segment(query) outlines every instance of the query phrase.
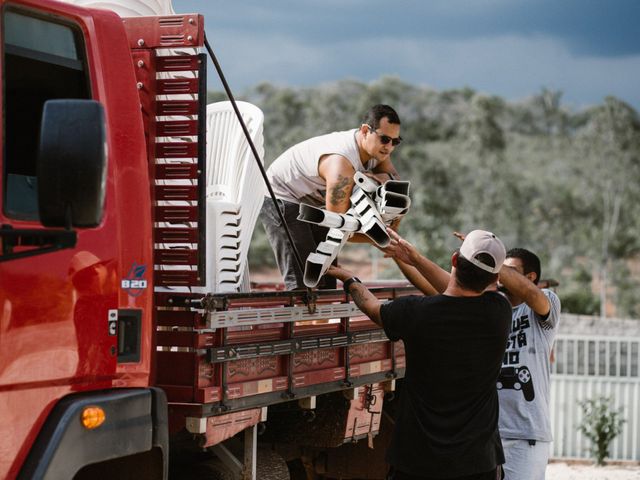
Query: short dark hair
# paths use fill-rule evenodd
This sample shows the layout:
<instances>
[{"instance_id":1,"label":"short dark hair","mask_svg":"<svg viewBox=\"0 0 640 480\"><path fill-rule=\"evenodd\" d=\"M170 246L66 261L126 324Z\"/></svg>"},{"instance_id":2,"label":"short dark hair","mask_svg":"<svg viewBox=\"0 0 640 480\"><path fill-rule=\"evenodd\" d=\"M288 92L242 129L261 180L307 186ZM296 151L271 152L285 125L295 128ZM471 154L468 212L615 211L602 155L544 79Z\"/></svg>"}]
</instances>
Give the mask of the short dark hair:
<instances>
[{"instance_id":1,"label":"short dark hair","mask_svg":"<svg viewBox=\"0 0 640 480\"><path fill-rule=\"evenodd\" d=\"M516 258L521 260L523 266L523 270L525 275L532 272L536 273L536 277L533 283L538 284L541 274L541 265L539 257L529 250L522 248L513 248L508 251L505 258Z\"/></svg>"},{"instance_id":2,"label":"short dark hair","mask_svg":"<svg viewBox=\"0 0 640 480\"><path fill-rule=\"evenodd\" d=\"M458 253L456 269L456 280L459 286L466 289L471 290L477 293L481 293L490 285L498 280L498 275L484 270L478 267ZM494 260L489 254L481 253L476 256L476 259L489 266L495 266Z\"/></svg>"},{"instance_id":3,"label":"short dark hair","mask_svg":"<svg viewBox=\"0 0 640 480\"><path fill-rule=\"evenodd\" d=\"M400 125L401 123L399 116L393 108L387 105L381 104L377 104L370 108L368 112L364 115L363 123L369 125L374 129L378 128L382 119L386 117L389 123L394 124Z\"/></svg>"}]
</instances>

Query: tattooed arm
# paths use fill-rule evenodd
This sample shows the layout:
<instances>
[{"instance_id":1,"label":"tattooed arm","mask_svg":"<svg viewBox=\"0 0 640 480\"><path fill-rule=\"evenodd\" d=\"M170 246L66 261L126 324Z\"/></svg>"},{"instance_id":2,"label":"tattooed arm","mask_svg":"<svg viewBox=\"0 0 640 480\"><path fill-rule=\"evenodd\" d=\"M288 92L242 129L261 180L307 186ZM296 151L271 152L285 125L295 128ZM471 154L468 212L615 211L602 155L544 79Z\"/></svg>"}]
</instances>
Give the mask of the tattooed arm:
<instances>
[{"instance_id":1,"label":"tattooed arm","mask_svg":"<svg viewBox=\"0 0 640 480\"><path fill-rule=\"evenodd\" d=\"M352 283L349 288L349 292L354 302L362 312L378 325L382 327L382 320L380 314L380 309L381 303L362 283ZM342 281L343 283L354 276L351 272L340 267L331 266L327 272L330 275Z\"/></svg>"},{"instance_id":2,"label":"tattooed arm","mask_svg":"<svg viewBox=\"0 0 640 480\"><path fill-rule=\"evenodd\" d=\"M353 177L355 170L346 158L339 155L328 155L321 158L318 169L320 175L326 182L327 191L325 208L329 211L340 213L346 212L350 206L350 198L354 183Z\"/></svg>"},{"instance_id":3,"label":"tattooed arm","mask_svg":"<svg viewBox=\"0 0 640 480\"><path fill-rule=\"evenodd\" d=\"M353 283L349 288L349 292L359 309L378 325L382 327L382 321L380 313L380 309L381 303L362 283Z\"/></svg>"},{"instance_id":4,"label":"tattooed arm","mask_svg":"<svg viewBox=\"0 0 640 480\"><path fill-rule=\"evenodd\" d=\"M327 155L321 158L318 170L321 176L326 182L327 189L325 207L326 210L339 213L344 213L351 207L350 198L354 184L353 177L355 173L354 169L347 159L339 155ZM373 243L366 235L360 233L356 233L350 237L349 242L356 243Z\"/></svg>"}]
</instances>

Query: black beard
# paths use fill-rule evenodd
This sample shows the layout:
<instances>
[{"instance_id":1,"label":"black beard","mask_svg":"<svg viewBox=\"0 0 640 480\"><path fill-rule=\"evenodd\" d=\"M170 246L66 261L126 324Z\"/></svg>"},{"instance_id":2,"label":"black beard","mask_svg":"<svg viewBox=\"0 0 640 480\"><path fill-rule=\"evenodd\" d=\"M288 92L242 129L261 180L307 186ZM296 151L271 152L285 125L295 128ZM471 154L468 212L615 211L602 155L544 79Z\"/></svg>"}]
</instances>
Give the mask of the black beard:
<instances>
[{"instance_id":1,"label":"black beard","mask_svg":"<svg viewBox=\"0 0 640 480\"><path fill-rule=\"evenodd\" d=\"M502 293L507 294L509 293L508 289L503 285L498 285L497 290Z\"/></svg>"}]
</instances>

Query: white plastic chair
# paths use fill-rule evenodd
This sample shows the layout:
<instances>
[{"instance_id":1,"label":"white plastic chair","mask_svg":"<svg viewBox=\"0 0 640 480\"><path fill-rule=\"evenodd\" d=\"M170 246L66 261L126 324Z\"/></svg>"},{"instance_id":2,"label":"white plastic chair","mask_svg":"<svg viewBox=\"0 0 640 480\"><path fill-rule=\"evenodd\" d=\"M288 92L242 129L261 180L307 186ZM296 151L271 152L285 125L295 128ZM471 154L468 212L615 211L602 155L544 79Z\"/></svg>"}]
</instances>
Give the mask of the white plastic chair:
<instances>
[{"instance_id":1,"label":"white plastic chair","mask_svg":"<svg viewBox=\"0 0 640 480\"><path fill-rule=\"evenodd\" d=\"M218 102L207 106L207 145L206 149L207 167L207 287L209 291L224 292L241 291L248 288L248 279L249 275L247 257L251 238L264 197L264 188L261 175L254 157L230 102ZM236 102L261 160L264 154L263 124L264 116L260 109L248 102Z\"/></svg>"}]
</instances>

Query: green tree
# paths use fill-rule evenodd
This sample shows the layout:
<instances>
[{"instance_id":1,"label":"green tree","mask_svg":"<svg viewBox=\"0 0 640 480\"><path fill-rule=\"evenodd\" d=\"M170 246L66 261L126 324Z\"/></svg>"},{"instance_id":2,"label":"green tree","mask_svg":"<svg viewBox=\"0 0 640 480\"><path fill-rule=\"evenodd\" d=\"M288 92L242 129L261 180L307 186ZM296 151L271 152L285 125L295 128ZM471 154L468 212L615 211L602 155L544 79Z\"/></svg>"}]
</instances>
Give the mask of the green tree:
<instances>
[{"instance_id":1,"label":"green tree","mask_svg":"<svg viewBox=\"0 0 640 480\"><path fill-rule=\"evenodd\" d=\"M592 275L584 265L578 264L574 266L574 271L568 287L563 289L561 297L562 307L562 311L568 313L587 315L594 315L598 314L600 309L599 298L593 294L591 289Z\"/></svg>"},{"instance_id":2,"label":"green tree","mask_svg":"<svg viewBox=\"0 0 640 480\"><path fill-rule=\"evenodd\" d=\"M470 88L437 91L429 87L408 84L391 75L369 83L347 80L306 88L281 87L262 82L240 97L259 106L265 114L265 159L267 165L291 145L312 136L358 126L365 110L375 103L390 103L401 114L403 143L394 153L394 162L403 178L411 181L412 209L401 224L401 233L444 265L448 264L450 251L460 244L451 234L452 230L493 229L510 246L522 246L538 252L544 262L544 275L559 279L565 307L584 314L614 302L618 314L638 316L638 275L629 263L640 254L640 217L635 210L640 201L640 123L637 112L620 100L611 97L592 108L574 112L562 106L562 93L544 88L524 101L508 102L498 97L482 95ZM592 272L604 290L594 299L590 285L580 281L572 272L582 269ZM270 253L257 227L255 256L261 266ZM224 99L214 92L211 99Z\"/></svg>"},{"instance_id":3,"label":"green tree","mask_svg":"<svg viewBox=\"0 0 640 480\"><path fill-rule=\"evenodd\" d=\"M594 109L581 140L580 145L583 157L580 165L575 165L582 173L586 170L589 174L581 176L585 184L585 194L588 196L594 212L593 223L599 234L599 245L600 297L601 317L606 317L610 271L612 260L633 255L639 249L638 236L628 237L629 232L639 233L636 207L640 198L637 187L640 180L640 123L636 112L623 102L612 97L607 97L604 104Z\"/></svg>"},{"instance_id":4,"label":"green tree","mask_svg":"<svg viewBox=\"0 0 640 480\"><path fill-rule=\"evenodd\" d=\"M472 99L470 107L467 114L463 119L461 134L470 149L474 150L481 158L491 154L496 154L504 151L505 147L505 140L504 133L497 119L504 107L504 103L499 97L488 97L481 95L475 95Z\"/></svg>"},{"instance_id":5,"label":"green tree","mask_svg":"<svg viewBox=\"0 0 640 480\"><path fill-rule=\"evenodd\" d=\"M503 108L503 102L496 97L488 97L477 94L472 97L462 121L457 140L460 150L460 169L456 172L463 187L461 201L460 215L467 230L481 228L493 231L502 236L511 230L510 222L512 211L504 208L505 201L510 202L519 196L513 193L513 189L523 184L512 182L512 172L509 165L505 160L506 139L498 120Z\"/></svg>"},{"instance_id":6,"label":"green tree","mask_svg":"<svg viewBox=\"0 0 640 480\"><path fill-rule=\"evenodd\" d=\"M612 275L611 280L615 287L615 298L618 317L640 318L640 293L637 280L629 267L629 260L625 258L612 261Z\"/></svg>"}]
</instances>

